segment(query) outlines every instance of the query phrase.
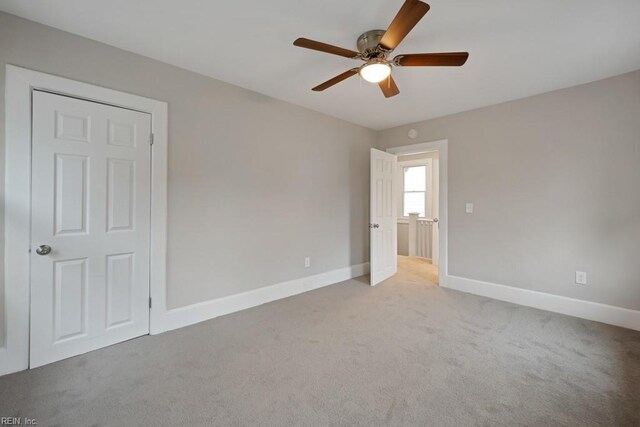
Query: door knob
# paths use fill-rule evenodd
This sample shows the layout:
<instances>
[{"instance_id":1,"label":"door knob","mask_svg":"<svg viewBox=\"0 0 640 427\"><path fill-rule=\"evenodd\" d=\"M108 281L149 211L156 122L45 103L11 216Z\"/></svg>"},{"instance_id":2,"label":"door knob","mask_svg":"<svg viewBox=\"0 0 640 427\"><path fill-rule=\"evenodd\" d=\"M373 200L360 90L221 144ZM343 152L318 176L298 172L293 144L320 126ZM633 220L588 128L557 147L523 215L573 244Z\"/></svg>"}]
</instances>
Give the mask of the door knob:
<instances>
[{"instance_id":1,"label":"door knob","mask_svg":"<svg viewBox=\"0 0 640 427\"><path fill-rule=\"evenodd\" d=\"M439 219L438 218L434 218L433 221L434 223L438 223L439 221Z\"/></svg>"},{"instance_id":2,"label":"door knob","mask_svg":"<svg viewBox=\"0 0 640 427\"><path fill-rule=\"evenodd\" d=\"M36 252L37 254L42 256L47 255L50 253L51 253L52 249L50 246L46 245L40 245L36 250Z\"/></svg>"}]
</instances>

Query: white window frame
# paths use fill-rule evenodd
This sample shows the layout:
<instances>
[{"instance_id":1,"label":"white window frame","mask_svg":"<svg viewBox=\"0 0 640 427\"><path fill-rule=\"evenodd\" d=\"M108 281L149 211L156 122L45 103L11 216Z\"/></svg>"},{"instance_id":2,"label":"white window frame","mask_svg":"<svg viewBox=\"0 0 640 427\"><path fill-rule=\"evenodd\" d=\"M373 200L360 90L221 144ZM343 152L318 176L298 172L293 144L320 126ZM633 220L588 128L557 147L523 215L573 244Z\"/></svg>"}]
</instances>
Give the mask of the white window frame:
<instances>
[{"instance_id":1,"label":"white window frame","mask_svg":"<svg viewBox=\"0 0 640 427\"><path fill-rule=\"evenodd\" d=\"M18 67L7 64L5 86L5 188L4 211L5 215L4 296L4 342L0 350L0 375L27 369L29 364L30 263L31 161L32 93L34 89L140 111L151 115L153 139L152 158L151 199L150 280L150 294L153 304L150 310L150 334L160 333L166 329L163 321L166 316L166 260L167 214L168 106L165 102L104 88Z\"/></svg>"},{"instance_id":2,"label":"white window frame","mask_svg":"<svg viewBox=\"0 0 640 427\"><path fill-rule=\"evenodd\" d=\"M398 216L399 222L408 222L409 217L404 215L404 167L426 166L426 170L425 211L425 217L420 217L420 219L431 219L433 216L433 181L432 177L433 173L433 159L429 158L416 160L400 161L398 163L398 172L400 176L398 181L400 186L399 190L400 198L399 196Z\"/></svg>"}]
</instances>

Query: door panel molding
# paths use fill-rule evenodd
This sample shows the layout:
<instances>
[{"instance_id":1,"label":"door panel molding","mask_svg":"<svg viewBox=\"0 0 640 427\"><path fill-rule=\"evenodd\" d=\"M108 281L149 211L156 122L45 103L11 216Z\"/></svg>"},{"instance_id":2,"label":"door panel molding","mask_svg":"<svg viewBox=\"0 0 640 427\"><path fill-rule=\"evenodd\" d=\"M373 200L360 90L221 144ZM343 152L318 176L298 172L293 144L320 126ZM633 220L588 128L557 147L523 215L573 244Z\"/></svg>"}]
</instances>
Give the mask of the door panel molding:
<instances>
[{"instance_id":1,"label":"door panel molding","mask_svg":"<svg viewBox=\"0 0 640 427\"><path fill-rule=\"evenodd\" d=\"M377 284L397 273L397 210L394 198L396 191L395 183L397 179L396 175L397 159L395 155L371 148L370 153L370 227L370 282L372 286Z\"/></svg>"},{"instance_id":2,"label":"door panel molding","mask_svg":"<svg viewBox=\"0 0 640 427\"><path fill-rule=\"evenodd\" d=\"M136 139L148 141L151 133L151 115L141 112L35 90L32 95L31 247L47 244L54 249L44 257L32 251L30 259L30 368L55 361L149 333L149 262L150 238L151 148L149 143L123 149L109 143L108 125L111 120L130 123L137 132ZM90 144L52 139L56 125L52 119L58 112L87 115L93 119L88 136ZM111 256L129 252L124 261ZM83 126L78 124L76 133L82 133ZM108 327L118 323L116 330ZM56 223L55 231L49 225Z\"/></svg>"},{"instance_id":3,"label":"door panel molding","mask_svg":"<svg viewBox=\"0 0 640 427\"><path fill-rule=\"evenodd\" d=\"M162 320L166 314L166 241L167 193L168 105L164 102L75 81L7 64L5 91L5 234L4 309L4 329L0 334L4 338L0 343L0 375L27 369L29 365L30 257L31 167L31 121L32 93L34 89L151 114L151 128L153 133L151 191L150 291L153 304L150 313L150 334L161 333L164 329ZM55 129L57 136L83 144L92 144L88 137L91 121L88 117L70 115L61 119L60 128ZM130 135L120 122L110 131L115 144L123 145L143 143L130 140Z\"/></svg>"}]
</instances>

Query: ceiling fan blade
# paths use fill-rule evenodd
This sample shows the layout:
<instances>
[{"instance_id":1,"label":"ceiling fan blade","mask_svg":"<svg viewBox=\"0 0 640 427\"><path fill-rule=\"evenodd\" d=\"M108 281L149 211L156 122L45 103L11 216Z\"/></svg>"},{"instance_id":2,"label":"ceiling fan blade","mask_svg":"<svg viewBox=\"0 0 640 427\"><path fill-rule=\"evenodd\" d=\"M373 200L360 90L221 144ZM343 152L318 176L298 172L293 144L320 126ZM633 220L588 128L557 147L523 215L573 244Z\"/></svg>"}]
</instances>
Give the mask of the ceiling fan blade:
<instances>
[{"instance_id":1,"label":"ceiling fan blade","mask_svg":"<svg viewBox=\"0 0 640 427\"><path fill-rule=\"evenodd\" d=\"M292 43L296 46L341 56L349 58L359 58L359 53L354 51L342 48L324 43L304 38L299 38Z\"/></svg>"},{"instance_id":2,"label":"ceiling fan blade","mask_svg":"<svg viewBox=\"0 0 640 427\"><path fill-rule=\"evenodd\" d=\"M348 78L358 74L358 69L354 68L343 73L317 86L312 89L314 91L323 91L328 88Z\"/></svg>"},{"instance_id":3,"label":"ceiling fan blade","mask_svg":"<svg viewBox=\"0 0 640 427\"><path fill-rule=\"evenodd\" d=\"M393 61L394 65L403 66L462 66L467 60L469 56L469 52L450 52L446 53L431 53L413 54L399 55L395 57Z\"/></svg>"},{"instance_id":4,"label":"ceiling fan blade","mask_svg":"<svg viewBox=\"0 0 640 427\"><path fill-rule=\"evenodd\" d=\"M385 97L389 98L399 94L400 92L391 74L388 78L378 83Z\"/></svg>"},{"instance_id":5,"label":"ceiling fan blade","mask_svg":"<svg viewBox=\"0 0 640 427\"><path fill-rule=\"evenodd\" d=\"M382 48L389 50L395 49L406 36L429 10L430 6L422 1L416 0L405 0L405 2L397 14L379 43Z\"/></svg>"}]
</instances>

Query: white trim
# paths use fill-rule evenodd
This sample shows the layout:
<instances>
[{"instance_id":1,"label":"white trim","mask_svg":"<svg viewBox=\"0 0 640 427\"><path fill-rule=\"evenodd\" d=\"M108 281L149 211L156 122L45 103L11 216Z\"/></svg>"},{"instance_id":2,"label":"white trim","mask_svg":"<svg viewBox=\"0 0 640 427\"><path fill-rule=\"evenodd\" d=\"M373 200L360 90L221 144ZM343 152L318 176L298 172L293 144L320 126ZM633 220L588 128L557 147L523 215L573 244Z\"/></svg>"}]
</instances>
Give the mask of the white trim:
<instances>
[{"instance_id":1,"label":"white trim","mask_svg":"<svg viewBox=\"0 0 640 427\"><path fill-rule=\"evenodd\" d=\"M400 156L420 154L432 152L436 151L440 151L440 147L448 145L448 141L446 138L442 140L432 141L413 144L403 146L391 147L385 150L395 155Z\"/></svg>"},{"instance_id":2,"label":"white trim","mask_svg":"<svg viewBox=\"0 0 640 427\"><path fill-rule=\"evenodd\" d=\"M407 218L398 218L397 224L409 224L409 219ZM420 221L433 222L433 219L431 218L418 218L419 223Z\"/></svg>"},{"instance_id":3,"label":"white trim","mask_svg":"<svg viewBox=\"0 0 640 427\"><path fill-rule=\"evenodd\" d=\"M367 274L369 270L369 263L364 263L315 275L260 288L249 291L166 311L163 327L165 331L176 329L263 304L341 282Z\"/></svg>"},{"instance_id":4,"label":"white trim","mask_svg":"<svg viewBox=\"0 0 640 427\"><path fill-rule=\"evenodd\" d=\"M168 140L167 130L168 106L163 102L71 80L6 64L5 101L5 270L4 278L5 290L4 306L5 320L5 342L0 354L0 375L27 369L29 353L29 262L30 224L31 132L31 95L33 88L136 110L151 114L154 142L152 150L151 241L150 264L151 268L150 291L154 304L150 314L150 333L160 332L156 326L166 310L166 254L167 162Z\"/></svg>"},{"instance_id":5,"label":"white trim","mask_svg":"<svg viewBox=\"0 0 640 427\"><path fill-rule=\"evenodd\" d=\"M445 282L439 285L443 287L525 306L599 322L640 331L640 311L565 297L546 293L487 282L455 276L447 276Z\"/></svg>"},{"instance_id":6,"label":"white trim","mask_svg":"<svg viewBox=\"0 0 640 427\"><path fill-rule=\"evenodd\" d=\"M426 158L419 160L412 160L402 161L398 160L398 165L405 167L424 166L429 164L433 162L433 158L428 157L430 158Z\"/></svg>"},{"instance_id":7,"label":"white trim","mask_svg":"<svg viewBox=\"0 0 640 427\"><path fill-rule=\"evenodd\" d=\"M439 267L439 283L442 285L446 280L448 273L448 139L441 140L388 148L386 151L397 156L416 154L438 151L439 165Z\"/></svg>"}]
</instances>

